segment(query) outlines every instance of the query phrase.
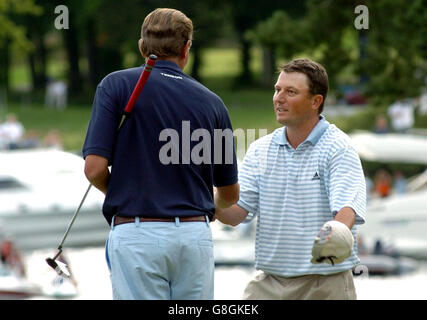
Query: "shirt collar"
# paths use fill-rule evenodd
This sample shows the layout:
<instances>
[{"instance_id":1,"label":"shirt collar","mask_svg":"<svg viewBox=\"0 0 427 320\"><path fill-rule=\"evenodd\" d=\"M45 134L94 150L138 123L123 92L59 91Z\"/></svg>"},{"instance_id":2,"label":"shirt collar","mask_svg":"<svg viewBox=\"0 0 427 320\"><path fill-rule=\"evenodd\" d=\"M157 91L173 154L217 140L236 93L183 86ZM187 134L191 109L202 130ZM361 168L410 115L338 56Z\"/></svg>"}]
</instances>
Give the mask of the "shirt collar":
<instances>
[{"instance_id":1,"label":"shirt collar","mask_svg":"<svg viewBox=\"0 0 427 320\"><path fill-rule=\"evenodd\" d=\"M318 142L320 138L329 126L329 123L322 114L319 117L319 121L316 125L312 130L309 135L303 143L307 142L307 141L314 145ZM287 140L285 132L286 128L285 126L276 131L276 132L273 138L274 142L280 145L290 145L290 144Z\"/></svg>"},{"instance_id":2,"label":"shirt collar","mask_svg":"<svg viewBox=\"0 0 427 320\"><path fill-rule=\"evenodd\" d=\"M173 69L173 70L178 72L182 72L182 71L178 65L174 62L167 60L157 60L154 67L165 68Z\"/></svg>"}]
</instances>

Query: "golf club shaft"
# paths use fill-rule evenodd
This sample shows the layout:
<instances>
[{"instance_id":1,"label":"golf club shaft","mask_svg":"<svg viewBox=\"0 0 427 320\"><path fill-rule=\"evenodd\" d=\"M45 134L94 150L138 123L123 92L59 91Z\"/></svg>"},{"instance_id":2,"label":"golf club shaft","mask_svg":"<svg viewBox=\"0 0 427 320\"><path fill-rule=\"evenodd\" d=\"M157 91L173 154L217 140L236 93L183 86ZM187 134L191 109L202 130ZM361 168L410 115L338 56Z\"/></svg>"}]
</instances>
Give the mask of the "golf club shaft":
<instances>
[{"instance_id":1,"label":"golf club shaft","mask_svg":"<svg viewBox=\"0 0 427 320\"><path fill-rule=\"evenodd\" d=\"M119 130L122 126L127 117L133 109L134 106L147 80L156 61L157 57L154 55L150 55L146 62L146 64L133 91L129 100L124 110L124 113L121 120L117 130ZM54 257L53 261L58 257L62 250L62 247L81 208L92 186L90 183L79 205L74 214L58 247L59 253Z\"/></svg>"},{"instance_id":2,"label":"golf club shaft","mask_svg":"<svg viewBox=\"0 0 427 320\"><path fill-rule=\"evenodd\" d=\"M63 249L62 248L62 246L69 233L74 222L83 204L92 186L90 183L82 199L73 216L60 243L58 247L59 250Z\"/></svg>"}]
</instances>

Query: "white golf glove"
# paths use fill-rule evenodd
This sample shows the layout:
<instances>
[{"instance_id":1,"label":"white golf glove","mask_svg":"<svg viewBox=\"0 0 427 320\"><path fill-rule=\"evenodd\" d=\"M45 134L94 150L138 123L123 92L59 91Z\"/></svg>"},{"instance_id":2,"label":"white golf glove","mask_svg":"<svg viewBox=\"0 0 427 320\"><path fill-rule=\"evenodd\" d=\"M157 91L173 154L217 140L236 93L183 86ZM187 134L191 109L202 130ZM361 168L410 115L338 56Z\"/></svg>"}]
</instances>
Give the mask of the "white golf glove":
<instances>
[{"instance_id":1,"label":"white golf glove","mask_svg":"<svg viewBox=\"0 0 427 320\"><path fill-rule=\"evenodd\" d=\"M349 228L344 224L335 220L331 220L324 224L315 238L312 250L312 256L311 263L316 264L324 262L334 265L335 264L342 263L345 259L349 257L352 251L354 240L353 236Z\"/></svg>"}]
</instances>

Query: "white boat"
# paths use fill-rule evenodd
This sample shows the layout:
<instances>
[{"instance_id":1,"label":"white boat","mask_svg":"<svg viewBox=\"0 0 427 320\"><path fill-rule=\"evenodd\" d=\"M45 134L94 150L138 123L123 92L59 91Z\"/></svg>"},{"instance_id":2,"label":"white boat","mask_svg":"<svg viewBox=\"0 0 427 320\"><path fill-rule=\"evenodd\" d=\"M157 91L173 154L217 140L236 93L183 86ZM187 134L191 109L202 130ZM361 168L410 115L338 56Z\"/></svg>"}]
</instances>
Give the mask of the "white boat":
<instances>
[{"instance_id":1,"label":"white boat","mask_svg":"<svg viewBox=\"0 0 427 320\"><path fill-rule=\"evenodd\" d=\"M370 254L368 255L359 255L360 264L353 269L353 274L361 276L372 275L386 276L387 275L400 275L415 272L419 267L419 262L411 258L403 257L394 257L389 255L383 254L378 255Z\"/></svg>"},{"instance_id":2,"label":"white boat","mask_svg":"<svg viewBox=\"0 0 427 320\"><path fill-rule=\"evenodd\" d=\"M400 134L396 133L378 134L366 131L358 130L349 135L353 144L359 154L360 157L368 161L374 161L388 163L410 163L427 164L427 135L421 134Z\"/></svg>"},{"instance_id":3,"label":"white boat","mask_svg":"<svg viewBox=\"0 0 427 320\"><path fill-rule=\"evenodd\" d=\"M0 300L9 300L26 299L35 296L41 295L41 289L38 285L31 282L24 277L20 276L8 267L0 263Z\"/></svg>"},{"instance_id":4,"label":"white boat","mask_svg":"<svg viewBox=\"0 0 427 320\"><path fill-rule=\"evenodd\" d=\"M75 298L79 293L77 287L70 279L59 276L55 276L55 278L47 285L42 289L43 295L51 298L60 299L68 299Z\"/></svg>"},{"instance_id":5,"label":"white boat","mask_svg":"<svg viewBox=\"0 0 427 320\"><path fill-rule=\"evenodd\" d=\"M25 150L0 151L0 224L7 236L13 239L17 248L23 251L47 248L56 248L61 240L67 227L89 184L84 174L84 160L78 155L54 149L29 149ZM104 196L96 187L91 189L65 242L64 247L77 247L89 245L94 246L104 244L109 232L108 225L101 212Z\"/></svg>"},{"instance_id":6,"label":"white boat","mask_svg":"<svg viewBox=\"0 0 427 320\"><path fill-rule=\"evenodd\" d=\"M397 254L420 259L427 259L427 170L421 174L411 179L408 184L407 192L403 194L393 194L386 198L369 200L367 208L367 221L364 225L358 226L358 234L363 240L366 245L371 251L378 240L393 247ZM386 163L406 163L427 164L427 136L411 134L377 134L361 131L350 135L354 145L361 158L370 161L376 161Z\"/></svg>"}]
</instances>

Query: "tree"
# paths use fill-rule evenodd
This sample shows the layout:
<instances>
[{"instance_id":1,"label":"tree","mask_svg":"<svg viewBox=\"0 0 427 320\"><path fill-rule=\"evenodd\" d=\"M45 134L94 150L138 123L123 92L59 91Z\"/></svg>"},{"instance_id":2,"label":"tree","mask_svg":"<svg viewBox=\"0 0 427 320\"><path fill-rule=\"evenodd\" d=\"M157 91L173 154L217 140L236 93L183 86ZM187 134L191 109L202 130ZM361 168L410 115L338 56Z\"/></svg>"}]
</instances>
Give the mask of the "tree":
<instances>
[{"instance_id":1,"label":"tree","mask_svg":"<svg viewBox=\"0 0 427 320\"><path fill-rule=\"evenodd\" d=\"M209 0L194 2L176 0L171 2L171 7L181 10L184 13L192 20L194 28L192 47L191 51L193 55L193 62L191 72L192 77L200 81L201 81L200 69L203 64L202 52L204 48L214 43L222 36L223 36L229 20L230 16L229 8L226 1L220 0ZM215 11L211 9L215 7Z\"/></svg>"},{"instance_id":2,"label":"tree","mask_svg":"<svg viewBox=\"0 0 427 320\"><path fill-rule=\"evenodd\" d=\"M238 81L243 84L249 84L253 83L254 79L250 69L250 58L251 60L250 50L252 43L251 39L246 36L247 32L255 27L257 23L271 16L275 10L286 10L293 15L298 16L305 11L305 1L281 1L265 0L258 5L254 5L253 1L245 0L240 0L238 1L233 1L231 5L231 16L237 35L241 51L241 69L242 71L238 78ZM266 59L270 58L267 52Z\"/></svg>"},{"instance_id":3,"label":"tree","mask_svg":"<svg viewBox=\"0 0 427 320\"><path fill-rule=\"evenodd\" d=\"M353 47L349 46L346 40L352 38L349 37L351 33L355 34L357 31L354 27L353 23L355 18L354 11L357 1L350 0L348 1L328 0L324 1L318 0L309 0L307 4L307 15L305 18L307 27L306 32L309 36L307 43L305 52L313 52L312 57L324 66L328 72L329 84L333 90L337 87L339 76L343 69L355 62L358 58L353 53Z\"/></svg>"},{"instance_id":4,"label":"tree","mask_svg":"<svg viewBox=\"0 0 427 320\"><path fill-rule=\"evenodd\" d=\"M302 55L310 57L324 65L328 73L331 90L336 89L344 73L356 80L354 84L362 88L372 104L387 105L401 97L413 97L419 95L427 76L427 45L425 40L427 36L427 10L424 0L416 0L409 2L402 0L368 0L363 2L367 9L369 22L366 30L360 30L354 26L359 14L354 11L361 1L315 0L308 0L306 14L299 19L293 19L284 12L277 12L271 17L257 26L249 35L254 40L268 48L272 48L278 56L288 59L294 56Z\"/></svg>"},{"instance_id":5,"label":"tree","mask_svg":"<svg viewBox=\"0 0 427 320\"><path fill-rule=\"evenodd\" d=\"M10 51L13 46L16 50L20 50L28 52L32 50L33 48L32 44L26 36L25 29L22 25L17 24L15 21L17 17L25 15L33 15L40 14L41 8L34 4L34 0L0 0L0 88L5 88L6 92L9 90L9 77L10 55Z\"/></svg>"},{"instance_id":6,"label":"tree","mask_svg":"<svg viewBox=\"0 0 427 320\"><path fill-rule=\"evenodd\" d=\"M304 44L307 41L306 36L305 27L302 20L293 18L285 11L281 10L276 10L269 19L261 22L253 29L247 32L246 37L253 42L258 44L263 48L264 58L263 72L261 81L263 86L267 87L271 87L275 77L276 65L276 56L282 57L288 59L292 58L293 55L305 49Z\"/></svg>"},{"instance_id":7,"label":"tree","mask_svg":"<svg viewBox=\"0 0 427 320\"><path fill-rule=\"evenodd\" d=\"M355 28L354 22L357 17L355 9L361 1L349 1L344 3L337 0L322 1L318 0L310 0L309 5L309 12L308 16L312 38L311 47L323 47L320 60L325 64L334 86L341 70L348 65L352 66L353 72L365 79L360 84L374 105L387 105L401 97L412 97L419 94L426 75L426 32L427 9L423 0L417 0L408 2L403 0L368 0L363 2L369 13L369 26L367 30L359 30ZM356 39L354 47L346 45L346 40L350 37Z\"/></svg>"},{"instance_id":8,"label":"tree","mask_svg":"<svg viewBox=\"0 0 427 320\"><path fill-rule=\"evenodd\" d=\"M408 1L400 0L387 1L383 0L369 1L365 2L369 9L370 23L367 32L368 38L366 48L367 58L359 62L358 71L366 73L369 77L369 84L366 88L366 94L370 96L374 104L389 104L402 97L414 97L420 94L427 77L427 9L425 1L421 0Z\"/></svg>"}]
</instances>

